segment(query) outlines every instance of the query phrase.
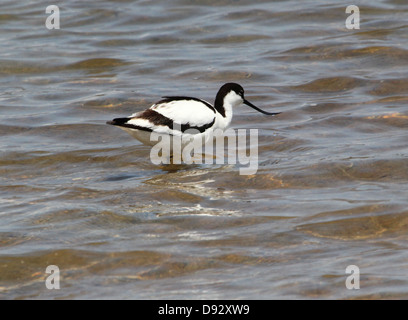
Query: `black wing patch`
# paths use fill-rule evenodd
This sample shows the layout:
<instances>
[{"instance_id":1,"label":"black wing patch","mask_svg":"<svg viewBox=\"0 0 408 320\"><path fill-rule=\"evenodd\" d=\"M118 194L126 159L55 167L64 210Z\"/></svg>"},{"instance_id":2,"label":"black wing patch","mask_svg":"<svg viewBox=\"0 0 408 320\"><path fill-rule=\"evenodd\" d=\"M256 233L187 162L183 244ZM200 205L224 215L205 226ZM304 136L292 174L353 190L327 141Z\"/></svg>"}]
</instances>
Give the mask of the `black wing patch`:
<instances>
[{"instance_id":1,"label":"black wing patch","mask_svg":"<svg viewBox=\"0 0 408 320\"><path fill-rule=\"evenodd\" d=\"M145 131L151 132L154 131L150 128L139 126L132 124L127 123L128 121L132 119L132 118L127 117L125 118L116 118L111 121L106 122L107 124L116 126L123 127L127 128L140 130Z\"/></svg>"}]
</instances>

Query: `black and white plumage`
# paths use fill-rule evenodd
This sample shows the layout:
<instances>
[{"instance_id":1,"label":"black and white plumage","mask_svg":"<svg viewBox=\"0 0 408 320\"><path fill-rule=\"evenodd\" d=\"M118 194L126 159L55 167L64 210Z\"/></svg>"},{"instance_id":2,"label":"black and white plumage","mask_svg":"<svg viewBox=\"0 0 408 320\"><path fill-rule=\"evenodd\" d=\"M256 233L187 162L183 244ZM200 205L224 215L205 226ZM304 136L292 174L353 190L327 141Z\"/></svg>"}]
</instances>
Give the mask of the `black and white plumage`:
<instances>
[{"instance_id":1,"label":"black and white plumage","mask_svg":"<svg viewBox=\"0 0 408 320\"><path fill-rule=\"evenodd\" d=\"M234 108L242 104L245 104L262 113L268 115L275 115L280 113L270 113L262 110L255 106L244 98L244 90L239 84L233 83L225 83L219 90L216 96L214 106L207 101L191 97L181 96L166 96L161 100L152 105L149 109L136 113L128 117L122 118L116 118L106 124L118 126L125 130L144 144L151 145L155 144L150 141L150 135L152 132L174 136L181 136L183 140L188 141L192 136L197 137L197 134L205 139L210 137L215 129L225 130L231 123Z\"/></svg>"}]
</instances>

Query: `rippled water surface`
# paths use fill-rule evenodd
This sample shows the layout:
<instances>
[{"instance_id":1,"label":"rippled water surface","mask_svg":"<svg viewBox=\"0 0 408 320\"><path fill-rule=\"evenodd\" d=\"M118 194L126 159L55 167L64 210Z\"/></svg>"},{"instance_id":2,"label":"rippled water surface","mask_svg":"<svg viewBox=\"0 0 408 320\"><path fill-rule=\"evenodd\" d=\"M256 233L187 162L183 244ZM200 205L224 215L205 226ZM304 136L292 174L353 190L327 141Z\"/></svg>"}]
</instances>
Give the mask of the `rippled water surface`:
<instances>
[{"instance_id":1,"label":"rippled water surface","mask_svg":"<svg viewBox=\"0 0 408 320\"><path fill-rule=\"evenodd\" d=\"M408 3L404 0L356 0L361 16L360 29L347 30L344 1L161 0L157 1L54 1L60 8L60 30L48 30L45 26L47 1L2 1L0 9L0 297L4 299L220 299L316 298L323 299L408 298L408 153L407 138L408 112ZM212 101L219 87L225 82L239 82L246 90L246 98L263 109L283 113L273 119L244 107L234 110L233 129L259 129L259 168L255 175L239 175L239 165L156 166L149 160L150 149L117 128L106 125L106 121L145 109L164 95L192 95ZM45 285L47 265L58 265L61 275L60 290L48 290ZM360 268L360 290L348 290L345 285L349 264Z\"/></svg>"}]
</instances>

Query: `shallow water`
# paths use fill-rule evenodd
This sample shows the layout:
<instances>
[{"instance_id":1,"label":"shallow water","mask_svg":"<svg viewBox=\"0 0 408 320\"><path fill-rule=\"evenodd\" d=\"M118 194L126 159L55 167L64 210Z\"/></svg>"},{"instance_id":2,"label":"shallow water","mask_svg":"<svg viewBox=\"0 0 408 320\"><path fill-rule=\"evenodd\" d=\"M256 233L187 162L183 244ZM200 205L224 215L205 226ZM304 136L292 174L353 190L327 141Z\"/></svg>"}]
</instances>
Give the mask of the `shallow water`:
<instances>
[{"instance_id":1,"label":"shallow water","mask_svg":"<svg viewBox=\"0 0 408 320\"><path fill-rule=\"evenodd\" d=\"M408 189L407 105L408 101L408 4L401 0L357 1L361 14L360 30L345 29L345 4L340 1L249 1L211 0L134 1L55 1L61 11L61 30L48 30L45 26L47 1L2 1L0 17L0 272L0 297L4 299L251 299L300 298L337 299L408 298ZM212 101L221 84L234 81L246 88L246 97L262 109L283 114L271 119L245 107L235 110L233 129L259 129L259 167L256 175L239 175L239 165L204 165L156 166L149 160L149 149L105 121L142 110L164 95L192 95ZM48 290L45 285L47 265L57 265L61 273L60 290ZM360 267L360 290L348 290L345 285L347 265Z\"/></svg>"}]
</instances>

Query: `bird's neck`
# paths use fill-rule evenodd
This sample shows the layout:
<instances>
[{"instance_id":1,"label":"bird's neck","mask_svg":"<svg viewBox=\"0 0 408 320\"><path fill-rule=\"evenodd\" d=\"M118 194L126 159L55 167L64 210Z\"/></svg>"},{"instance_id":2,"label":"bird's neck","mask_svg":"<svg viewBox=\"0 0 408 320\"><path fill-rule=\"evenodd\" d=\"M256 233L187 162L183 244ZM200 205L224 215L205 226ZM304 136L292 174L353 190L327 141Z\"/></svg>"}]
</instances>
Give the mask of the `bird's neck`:
<instances>
[{"instance_id":1,"label":"bird's neck","mask_svg":"<svg viewBox=\"0 0 408 320\"><path fill-rule=\"evenodd\" d=\"M223 96L219 94L218 93L215 100L214 107L219 114L223 117L228 125L231 121L233 112L232 110L236 103L237 102L232 99L231 99L230 95Z\"/></svg>"},{"instance_id":2,"label":"bird's neck","mask_svg":"<svg viewBox=\"0 0 408 320\"><path fill-rule=\"evenodd\" d=\"M233 106L229 103L224 103L223 106L224 114L222 114L222 115L225 120L226 128L231 123L233 112Z\"/></svg>"},{"instance_id":3,"label":"bird's neck","mask_svg":"<svg viewBox=\"0 0 408 320\"><path fill-rule=\"evenodd\" d=\"M224 107L224 96L220 95L220 93L218 93L215 100L214 107L219 114L224 117L226 116L226 109Z\"/></svg>"}]
</instances>

